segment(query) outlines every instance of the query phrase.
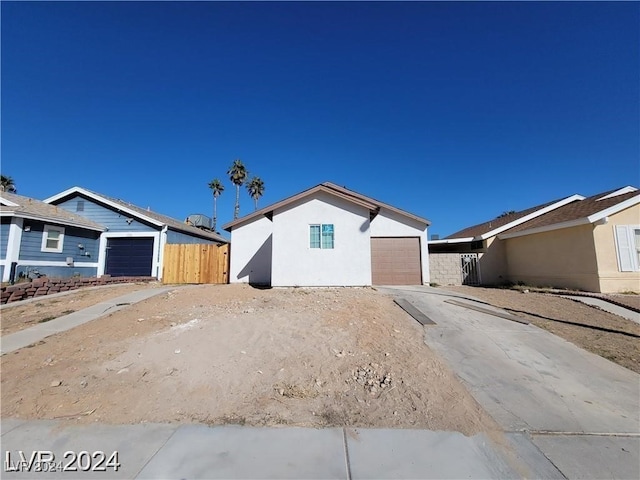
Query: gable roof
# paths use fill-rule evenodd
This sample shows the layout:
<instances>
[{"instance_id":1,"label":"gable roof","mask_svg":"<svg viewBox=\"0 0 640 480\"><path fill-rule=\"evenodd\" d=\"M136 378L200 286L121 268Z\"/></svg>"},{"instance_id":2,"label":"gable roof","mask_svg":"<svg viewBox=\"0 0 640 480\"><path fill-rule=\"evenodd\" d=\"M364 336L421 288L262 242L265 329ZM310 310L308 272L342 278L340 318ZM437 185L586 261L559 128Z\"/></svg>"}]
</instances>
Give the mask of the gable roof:
<instances>
[{"instance_id":1,"label":"gable roof","mask_svg":"<svg viewBox=\"0 0 640 480\"><path fill-rule=\"evenodd\" d=\"M48 204L32 198L6 192L1 192L0 197L2 200L0 203L0 216L7 217L18 217L46 222L57 223L65 225L99 231L107 231L106 227L91 220L53 205Z\"/></svg>"},{"instance_id":2,"label":"gable roof","mask_svg":"<svg viewBox=\"0 0 640 480\"><path fill-rule=\"evenodd\" d=\"M640 192L634 187L628 187L604 192L564 206L545 215L521 224L504 233L500 238L510 238L585 224L591 224L603 220L608 216L640 203Z\"/></svg>"},{"instance_id":3,"label":"gable roof","mask_svg":"<svg viewBox=\"0 0 640 480\"><path fill-rule=\"evenodd\" d=\"M584 197L579 195L573 195L571 196L549 202L517 212L495 218L489 221L466 228L448 236L441 240L435 240L428 242L431 244L454 243L465 242L476 240L485 240L533 219L537 218L564 206L584 199Z\"/></svg>"},{"instance_id":4,"label":"gable roof","mask_svg":"<svg viewBox=\"0 0 640 480\"><path fill-rule=\"evenodd\" d=\"M337 185L330 182L325 182L304 191L263 208L243 217L227 223L223 227L224 230L230 231L235 227L249 222L260 217L272 215L275 210L291 204L298 200L309 196L319 192L323 192L335 196L364 207L368 209L372 217L376 215L383 208L391 211L424 224L427 226L431 224L428 220L374 199Z\"/></svg>"},{"instance_id":5,"label":"gable roof","mask_svg":"<svg viewBox=\"0 0 640 480\"><path fill-rule=\"evenodd\" d=\"M76 186L48 198L43 201L47 203L55 203L73 195L78 194L121 211L125 212L134 217L156 226L162 227L166 226L171 229L210 239L222 243L230 243L225 238L213 232L209 232L189 225L173 218L137 206L130 203Z\"/></svg>"}]
</instances>

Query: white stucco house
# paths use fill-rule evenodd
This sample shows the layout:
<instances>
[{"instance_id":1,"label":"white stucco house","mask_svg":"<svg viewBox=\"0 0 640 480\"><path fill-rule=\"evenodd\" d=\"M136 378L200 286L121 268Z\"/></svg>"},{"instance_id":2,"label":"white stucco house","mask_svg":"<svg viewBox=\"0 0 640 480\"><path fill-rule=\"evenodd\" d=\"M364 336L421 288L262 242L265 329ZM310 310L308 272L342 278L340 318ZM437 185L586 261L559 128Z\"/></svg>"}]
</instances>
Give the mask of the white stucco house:
<instances>
[{"instance_id":1,"label":"white stucco house","mask_svg":"<svg viewBox=\"0 0 640 480\"><path fill-rule=\"evenodd\" d=\"M323 183L222 226L231 233L230 282L277 286L356 286L429 283L429 272L427 238L428 220L331 183Z\"/></svg>"}]
</instances>

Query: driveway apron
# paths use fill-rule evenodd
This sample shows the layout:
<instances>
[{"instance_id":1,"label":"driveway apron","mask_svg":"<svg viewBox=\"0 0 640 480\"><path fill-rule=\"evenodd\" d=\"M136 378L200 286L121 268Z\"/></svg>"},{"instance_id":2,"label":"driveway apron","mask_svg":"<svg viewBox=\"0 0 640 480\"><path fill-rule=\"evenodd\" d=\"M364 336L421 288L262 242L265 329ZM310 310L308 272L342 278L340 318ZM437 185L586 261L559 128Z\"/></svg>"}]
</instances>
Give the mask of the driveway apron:
<instances>
[{"instance_id":1,"label":"driveway apron","mask_svg":"<svg viewBox=\"0 0 640 480\"><path fill-rule=\"evenodd\" d=\"M506 431L524 434L569 478L640 478L640 376L601 357L588 352L536 326L523 324L445 302L453 298L498 311L475 299L444 290L420 286L406 287L385 287L378 290L410 302L437 324L424 327L426 344L440 354L463 381L476 399Z\"/></svg>"}]
</instances>

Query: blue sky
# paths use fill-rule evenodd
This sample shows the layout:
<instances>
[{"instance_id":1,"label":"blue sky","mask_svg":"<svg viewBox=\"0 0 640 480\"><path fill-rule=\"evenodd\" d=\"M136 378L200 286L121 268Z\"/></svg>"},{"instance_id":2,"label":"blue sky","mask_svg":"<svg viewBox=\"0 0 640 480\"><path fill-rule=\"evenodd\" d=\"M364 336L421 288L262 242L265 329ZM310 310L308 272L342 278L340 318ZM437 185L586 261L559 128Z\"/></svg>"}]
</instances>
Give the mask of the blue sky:
<instances>
[{"instance_id":1,"label":"blue sky","mask_svg":"<svg viewBox=\"0 0 640 480\"><path fill-rule=\"evenodd\" d=\"M541 3L361 2L270 3L164 2L1 2L2 173L13 177L21 194L41 199L77 185L182 219L191 212L211 215L212 197L206 183L218 176L228 187L219 200L219 224L232 220L234 192L225 172L236 157L267 185L261 207L324 181L332 181L432 220L431 232L443 236L511 210L518 210L575 193L588 195L630 184L640 187L640 72L639 3L545 2ZM242 191L241 215L253 211L253 201Z\"/></svg>"}]
</instances>

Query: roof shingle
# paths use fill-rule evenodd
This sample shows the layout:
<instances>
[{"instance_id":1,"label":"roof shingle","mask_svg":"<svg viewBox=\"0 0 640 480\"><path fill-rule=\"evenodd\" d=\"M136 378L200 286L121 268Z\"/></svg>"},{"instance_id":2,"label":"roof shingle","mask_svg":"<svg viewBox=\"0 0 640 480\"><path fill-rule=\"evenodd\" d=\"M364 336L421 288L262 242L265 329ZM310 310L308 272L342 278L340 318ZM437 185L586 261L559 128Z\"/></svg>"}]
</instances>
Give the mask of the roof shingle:
<instances>
[{"instance_id":1,"label":"roof shingle","mask_svg":"<svg viewBox=\"0 0 640 480\"><path fill-rule=\"evenodd\" d=\"M116 198L111 197L85 189L88 192L92 193L97 196L101 197L130 209L142 215L153 219L176 230L208 237L216 241L224 243L228 243L228 240L221 236L213 232L208 231L192 226L173 218L150 210L139 207L135 205Z\"/></svg>"},{"instance_id":2,"label":"roof shingle","mask_svg":"<svg viewBox=\"0 0 640 480\"><path fill-rule=\"evenodd\" d=\"M587 217L623 202L629 199L640 195L640 191L634 191L599 200L606 195L615 191L601 193L587 198L581 201L573 202L550 212L546 214L523 223L507 231L509 234L571 221Z\"/></svg>"},{"instance_id":3,"label":"roof shingle","mask_svg":"<svg viewBox=\"0 0 640 480\"><path fill-rule=\"evenodd\" d=\"M12 203L17 204L17 206L0 206L0 212L5 213L12 213L17 216L33 217L45 221L88 228L92 230L105 231L106 227L98 223L57 206L48 204L32 198L6 192L2 192L0 196Z\"/></svg>"},{"instance_id":4,"label":"roof shingle","mask_svg":"<svg viewBox=\"0 0 640 480\"><path fill-rule=\"evenodd\" d=\"M483 223L468 227L444 238L446 239L476 237L506 225L535 212L549 206L563 199L559 199L524 210L499 217L493 219Z\"/></svg>"}]
</instances>

